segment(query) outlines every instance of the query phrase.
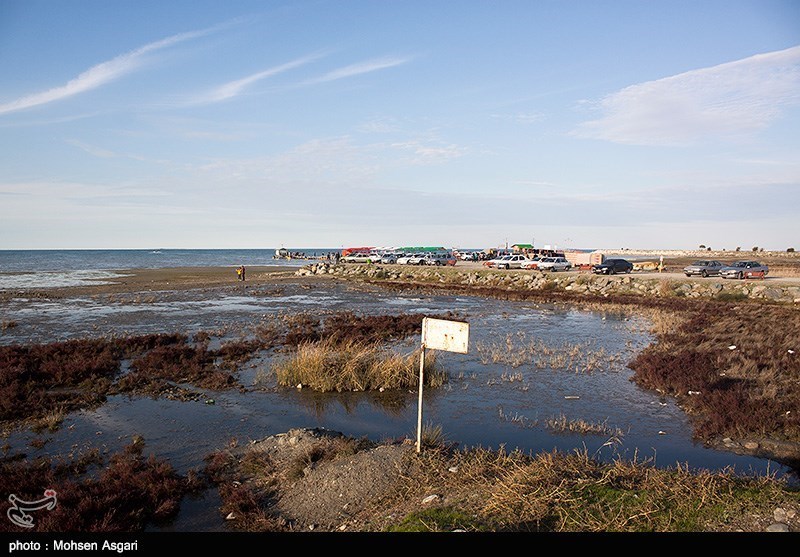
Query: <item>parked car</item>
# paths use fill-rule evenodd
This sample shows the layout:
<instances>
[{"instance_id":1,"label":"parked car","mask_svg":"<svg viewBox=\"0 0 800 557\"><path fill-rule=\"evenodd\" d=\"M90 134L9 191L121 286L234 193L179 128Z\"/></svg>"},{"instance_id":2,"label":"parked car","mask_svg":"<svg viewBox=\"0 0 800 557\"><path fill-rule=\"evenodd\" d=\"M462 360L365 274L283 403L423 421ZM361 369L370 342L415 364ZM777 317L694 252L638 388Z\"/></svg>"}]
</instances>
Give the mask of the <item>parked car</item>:
<instances>
[{"instance_id":1,"label":"parked car","mask_svg":"<svg viewBox=\"0 0 800 557\"><path fill-rule=\"evenodd\" d=\"M701 261L696 261L689 265L684 267L683 271L687 277L698 275L703 277L714 276L719 276L720 271L725 265L719 261L713 260L699 260Z\"/></svg>"},{"instance_id":2,"label":"parked car","mask_svg":"<svg viewBox=\"0 0 800 557\"><path fill-rule=\"evenodd\" d=\"M425 260L425 264L429 265L438 266L446 266L444 265L454 266L456 263L456 259L454 255L450 253L443 252L439 253L431 253L426 255Z\"/></svg>"},{"instance_id":3,"label":"parked car","mask_svg":"<svg viewBox=\"0 0 800 557\"><path fill-rule=\"evenodd\" d=\"M608 259L599 264L593 265L592 270L593 274L604 274L611 275L619 273L630 273L633 269L633 264L625 259Z\"/></svg>"},{"instance_id":4,"label":"parked car","mask_svg":"<svg viewBox=\"0 0 800 557\"><path fill-rule=\"evenodd\" d=\"M507 254L505 255L501 255L483 262L483 266L494 268L496 267L498 263L502 262L511 257L512 256Z\"/></svg>"},{"instance_id":5,"label":"parked car","mask_svg":"<svg viewBox=\"0 0 800 557\"><path fill-rule=\"evenodd\" d=\"M404 254L400 252L387 252L382 254L380 259L380 263L385 264L393 264L397 263L399 258L403 256Z\"/></svg>"},{"instance_id":6,"label":"parked car","mask_svg":"<svg viewBox=\"0 0 800 557\"><path fill-rule=\"evenodd\" d=\"M722 268L719 272L719 276L725 279L741 279L756 276L762 277L767 275L769 271L768 266L755 261L738 261Z\"/></svg>"},{"instance_id":7,"label":"parked car","mask_svg":"<svg viewBox=\"0 0 800 557\"><path fill-rule=\"evenodd\" d=\"M366 253L352 253L348 255L341 258L339 262L360 263L379 263L380 256L376 254Z\"/></svg>"},{"instance_id":8,"label":"parked car","mask_svg":"<svg viewBox=\"0 0 800 557\"><path fill-rule=\"evenodd\" d=\"M483 260L483 265L492 268L496 268L497 263L501 261L505 261L513 255L513 253L509 253L499 252L493 257L487 259L485 258L490 256L486 255Z\"/></svg>"},{"instance_id":9,"label":"parked car","mask_svg":"<svg viewBox=\"0 0 800 557\"><path fill-rule=\"evenodd\" d=\"M520 268L522 269L526 269L530 270L538 268L538 264L542 261L543 257L536 256L531 259L527 259L521 263Z\"/></svg>"},{"instance_id":10,"label":"parked car","mask_svg":"<svg viewBox=\"0 0 800 557\"><path fill-rule=\"evenodd\" d=\"M565 257L545 257L536 263L536 267L540 270L548 270L553 272L560 271L566 271L571 269L572 265Z\"/></svg>"},{"instance_id":11,"label":"parked car","mask_svg":"<svg viewBox=\"0 0 800 557\"><path fill-rule=\"evenodd\" d=\"M423 253L416 253L401 257L396 261L400 264L413 265L425 265L426 261L426 256L429 254Z\"/></svg>"},{"instance_id":12,"label":"parked car","mask_svg":"<svg viewBox=\"0 0 800 557\"><path fill-rule=\"evenodd\" d=\"M498 269L504 269L521 268L522 263L528 260L524 255L518 254L506 256L498 260L497 261L494 266Z\"/></svg>"}]
</instances>

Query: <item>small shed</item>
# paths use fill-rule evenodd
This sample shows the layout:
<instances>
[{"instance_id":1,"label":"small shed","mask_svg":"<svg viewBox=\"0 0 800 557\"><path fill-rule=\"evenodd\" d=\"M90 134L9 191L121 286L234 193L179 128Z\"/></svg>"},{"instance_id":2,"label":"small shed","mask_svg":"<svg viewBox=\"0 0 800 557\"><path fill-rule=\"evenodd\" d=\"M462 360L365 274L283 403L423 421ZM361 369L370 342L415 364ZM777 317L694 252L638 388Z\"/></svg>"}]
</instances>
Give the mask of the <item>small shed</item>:
<instances>
[{"instance_id":1,"label":"small shed","mask_svg":"<svg viewBox=\"0 0 800 557\"><path fill-rule=\"evenodd\" d=\"M531 244L514 244L511 246L515 253L516 252L522 253L526 253L534 249L534 246Z\"/></svg>"}]
</instances>

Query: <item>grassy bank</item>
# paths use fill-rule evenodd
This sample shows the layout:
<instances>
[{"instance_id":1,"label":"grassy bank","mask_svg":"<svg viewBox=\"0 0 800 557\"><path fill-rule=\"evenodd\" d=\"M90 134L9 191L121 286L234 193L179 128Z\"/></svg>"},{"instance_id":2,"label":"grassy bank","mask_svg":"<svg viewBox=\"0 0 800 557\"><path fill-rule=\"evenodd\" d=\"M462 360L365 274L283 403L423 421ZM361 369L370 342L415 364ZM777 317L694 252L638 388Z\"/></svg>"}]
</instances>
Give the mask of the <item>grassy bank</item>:
<instances>
[{"instance_id":1,"label":"grassy bank","mask_svg":"<svg viewBox=\"0 0 800 557\"><path fill-rule=\"evenodd\" d=\"M598 462L585 452L527 454L479 448L456 449L440 439L427 443L419 454L408 439L375 443L338 436L328 432L312 436L290 432L287 438L274 440L268 448L257 445L239 450L223 450L209 456L206 471L219 488L223 501L221 512L233 517L232 526L245 531L293 531L442 532L457 530L472 532L702 532L763 531L775 521L776 511L796 528L800 523L800 491L771 476L745 476L731 472L712 473L679 467L658 468L645 461ZM373 474L380 475L379 487L364 491L361 464L368 462ZM395 459L375 455L398 454ZM323 489L332 482L336 490Z\"/></svg>"}]
</instances>

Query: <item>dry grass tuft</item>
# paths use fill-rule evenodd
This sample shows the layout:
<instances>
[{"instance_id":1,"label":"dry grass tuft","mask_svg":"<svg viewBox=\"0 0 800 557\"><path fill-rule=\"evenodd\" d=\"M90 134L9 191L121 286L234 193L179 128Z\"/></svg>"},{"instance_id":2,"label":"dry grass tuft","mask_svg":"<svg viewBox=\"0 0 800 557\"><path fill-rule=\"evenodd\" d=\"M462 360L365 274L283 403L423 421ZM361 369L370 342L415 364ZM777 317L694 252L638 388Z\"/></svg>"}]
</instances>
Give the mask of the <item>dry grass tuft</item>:
<instances>
[{"instance_id":1,"label":"dry grass tuft","mask_svg":"<svg viewBox=\"0 0 800 557\"><path fill-rule=\"evenodd\" d=\"M54 432L58 430L65 417L65 413L63 408L54 408L39 418L33 421L32 430L37 433L44 431Z\"/></svg>"},{"instance_id":2,"label":"dry grass tuft","mask_svg":"<svg viewBox=\"0 0 800 557\"><path fill-rule=\"evenodd\" d=\"M597 435L612 436L619 438L624 435L623 431L618 428L612 428L605 423L593 423L580 419L569 420L564 414L557 417L551 418L545 421L545 425L550 429L556 432L569 433L574 433L584 435Z\"/></svg>"},{"instance_id":3,"label":"dry grass tuft","mask_svg":"<svg viewBox=\"0 0 800 557\"><path fill-rule=\"evenodd\" d=\"M399 389L412 388L418 386L419 363L420 355L418 350L410 354L404 355L382 348L380 344L351 341L341 343L332 339L301 344L293 355L272 365L280 385L309 387L321 392L363 391L383 389ZM446 382L446 374L436 364L436 354L428 351L425 358L424 377L428 386L438 387Z\"/></svg>"},{"instance_id":4,"label":"dry grass tuft","mask_svg":"<svg viewBox=\"0 0 800 557\"><path fill-rule=\"evenodd\" d=\"M486 365L499 363L515 368L525 365L530 365L538 369L563 370L578 373L589 373L612 370L622 366L621 354L611 355L603 348L595 348L592 342L549 344L537 338L529 339L524 332L506 334L505 340L492 342L478 342L475 347L481 362ZM510 379L504 376L504 380Z\"/></svg>"}]
</instances>

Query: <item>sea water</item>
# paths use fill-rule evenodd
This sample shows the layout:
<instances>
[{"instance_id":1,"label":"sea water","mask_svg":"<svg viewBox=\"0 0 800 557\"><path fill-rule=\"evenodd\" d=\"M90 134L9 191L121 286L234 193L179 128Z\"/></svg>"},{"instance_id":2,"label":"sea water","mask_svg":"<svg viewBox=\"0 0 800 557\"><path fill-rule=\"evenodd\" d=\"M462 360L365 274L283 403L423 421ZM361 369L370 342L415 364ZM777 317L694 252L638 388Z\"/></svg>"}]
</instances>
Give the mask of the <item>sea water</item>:
<instances>
[{"instance_id":1,"label":"sea water","mask_svg":"<svg viewBox=\"0 0 800 557\"><path fill-rule=\"evenodd\" d=\"M0 289L59 287L106 283L125 275L122 271L132 269L151 269L185 267L237 267L242 264L246 267L271 266L302 266L315 259L322 259L340 250L333 248L308 248L298 249L288 248L290 253L299 255L290 259L275 257L276 248L258 249L132 249L110 250L0 250Z\"/></svg>"}]
</instances>

